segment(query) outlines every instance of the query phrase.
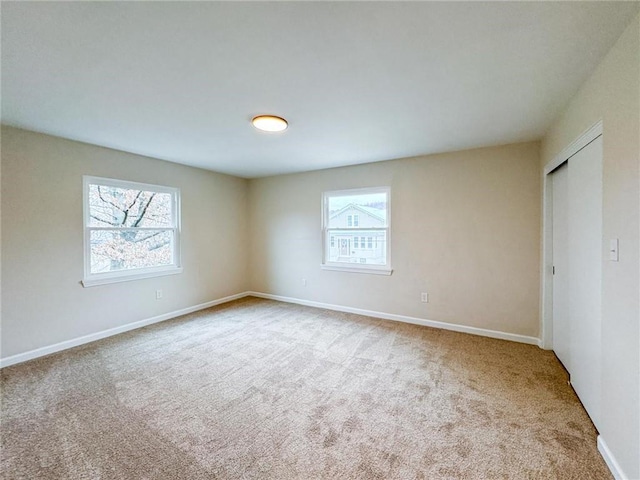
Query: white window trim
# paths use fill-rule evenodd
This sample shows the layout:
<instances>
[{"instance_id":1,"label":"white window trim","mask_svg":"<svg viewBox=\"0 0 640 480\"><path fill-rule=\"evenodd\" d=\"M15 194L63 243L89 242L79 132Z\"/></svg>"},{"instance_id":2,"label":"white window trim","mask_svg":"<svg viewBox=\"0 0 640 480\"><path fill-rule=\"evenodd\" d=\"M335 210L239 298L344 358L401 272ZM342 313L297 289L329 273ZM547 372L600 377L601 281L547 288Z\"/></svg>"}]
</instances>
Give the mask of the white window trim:
<instances>
[{"instance_id":1,"label":"white window trim","mask_svg":"<svg viewBox=\"0 0 640 480\"><path fill-rule=\"evenodd\" d=\"M354 273L358 273L380 275L384 275L388 276L392 274L393 270L385 266L381 266L377 267L373 266L365 267L367 266L361 265L355 267L339 265L334 262L329 263L321 264L321 269L329 271L340 271Z\"/></svg>"},{"instance_id":2,"label":"white window trim","mask_svg":"<svg viewBox=\"0 0 640 480\"><path fill-rule=\"evenodd\" d=\"M94 286L176 274L182 273L180 239L181 226L180 211L180 192L178 188L92 176L83 176L83 213L84 277L81 283L85 288ZM174 226L169 229L175 230L173 258L175 262L170 265L113 272L97 273L91 273L90 248L90 231L102 229L99 227L88 227L90 216L88 201L89 184L110 186L118 188L142 190L171 194L173 202L172 209L174 213ZM169 228L150 228L154 230L166 230Z\"/></svg>"},{"instance_id":3,"label":"white window trim","mask_svg":"<svg viewBox=\"0 0 640 480\"><path fill-rule=\"evenodd\" d=\"M391 275L393 272L391 260L391 189L387 186L381 187L372 187L330 191L323 192L322 197L322 227L321 231L322 239L322 257L320 266L322 270L381 275ZM387 225L383 228L374 228L377 230L386 230L386 250L387 265L374 265L348 264L337 262L332 262L326 261L328 224L328 198L335 196L343 196L365 194L369 193L386 193L387 201L386 215ZM339 230L352 230L355 232L367 229L357 227L346 227Z\"/></svg>"}]
</instances>

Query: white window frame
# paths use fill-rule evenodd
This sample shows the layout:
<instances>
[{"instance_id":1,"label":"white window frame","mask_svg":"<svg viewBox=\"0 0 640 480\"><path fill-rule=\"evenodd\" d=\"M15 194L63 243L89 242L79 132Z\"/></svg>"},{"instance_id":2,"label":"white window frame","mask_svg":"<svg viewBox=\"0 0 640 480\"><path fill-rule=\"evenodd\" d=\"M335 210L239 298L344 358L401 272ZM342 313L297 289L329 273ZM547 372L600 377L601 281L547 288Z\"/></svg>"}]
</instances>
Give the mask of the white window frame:
<instances>
[{"instance_id":1,"label":"white window frame","mask_svg":"<svg viewBox=\"0 0 640 480\"><path fill-rule=\"evenodd\" d=\"M375 187L330 191L323 192L322 197L322 227L321 231L322 239L322 254L321 269L357 273L384 275L391 275L393 271L391 267L391 189L387 186ZM386 230L386 259L387 263L385 265L353 264L338 262L331 262L327 260L329 255L329 239L333 230L350 231L361 236L362 227L342 227L328 228L329 216L329 198L343 196L369 194L374 194L376 193L385 193L387 198L386 209L386 227L375 227L375 230Z\"/></svg>"},{"instance_id":2,"label":"white window frame","mask_svg":"<svg viewBox=\"0 0 640 480\"><path fill-rule=\"evenodd\" d=\"M180 192L178 188L92 176L83 176L83 221L84 241L84 277L81 283L85 287L135 280L182 273L180 239L181 222L180 217ZM174 232L173 251L173 264L161 266L100 273L91 273L91 247L90 243L91 231L98 230L117 230L117 227L90 227L89 190L89 185L99 185L118 188L140 190L170 194L172 199L173 225L169 227L153 227L152 230L169 230Z\"/></svg>"}]
</instances>

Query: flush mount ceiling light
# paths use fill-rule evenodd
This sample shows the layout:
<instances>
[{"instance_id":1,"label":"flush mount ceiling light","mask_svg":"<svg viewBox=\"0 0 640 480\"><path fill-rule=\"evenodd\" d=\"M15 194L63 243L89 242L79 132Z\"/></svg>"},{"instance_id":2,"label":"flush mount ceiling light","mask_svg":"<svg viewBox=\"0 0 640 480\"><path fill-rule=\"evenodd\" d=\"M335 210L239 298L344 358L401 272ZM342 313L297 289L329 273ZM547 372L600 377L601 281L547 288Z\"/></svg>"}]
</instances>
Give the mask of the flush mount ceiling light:
<instances>
[{"instance_id":1,"label":"flush mount ceiling light","mask_svg":"<svg viewBox=\"0 0 640 480\"><path fill-rule=\"evenodd\" d=\"M288 125L287 121L283 118L277 116L269 115L260 115L252 118L252 123L254 127L260 130L268 132L278 132L283 131L287 129Z\"/></svg>"}]
</instances>

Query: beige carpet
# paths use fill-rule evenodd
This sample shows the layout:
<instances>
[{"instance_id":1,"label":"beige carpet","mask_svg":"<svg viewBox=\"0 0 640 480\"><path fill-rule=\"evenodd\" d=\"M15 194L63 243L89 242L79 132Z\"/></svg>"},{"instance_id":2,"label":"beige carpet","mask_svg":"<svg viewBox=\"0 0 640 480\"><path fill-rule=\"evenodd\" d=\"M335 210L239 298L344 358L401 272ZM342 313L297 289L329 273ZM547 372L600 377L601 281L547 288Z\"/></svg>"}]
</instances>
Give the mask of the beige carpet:
<instances>
[{"instance_id":1,"label":"beige carpet","mask_svg":"<svg viewBox=\"0 0 640 480\"><path fill-rule=\"evenodd\" d=\"M49 479L451 479L535 478L596 479L611 478L596 448L596 432L569 385L565 373L553 354L537 347L252 298L242 300L2 370L2 478Z\"/></svg>"}]
</instances>

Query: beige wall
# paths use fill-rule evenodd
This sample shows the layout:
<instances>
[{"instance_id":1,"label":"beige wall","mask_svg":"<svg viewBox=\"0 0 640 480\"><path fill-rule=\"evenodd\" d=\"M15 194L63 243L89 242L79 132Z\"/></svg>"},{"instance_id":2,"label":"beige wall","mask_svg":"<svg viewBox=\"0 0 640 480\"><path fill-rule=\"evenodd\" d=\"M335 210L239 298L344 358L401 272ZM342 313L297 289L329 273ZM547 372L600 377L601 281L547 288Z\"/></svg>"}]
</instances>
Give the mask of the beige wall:
<instances>
[{"instance_id":1,"label":"beige wall","mask_svg":"<svg viewBox=\"0 0 640 480\"><path fill-rule=\"evenodd\" d=\"M527 143L376 163L314 172L250 180L251 264L251 288L255 291L327 303L536 337L538 333L540 206L539 143ZM391 186L391 239L392 277L321 270L321 196L324 191L369 186ZM420 292L429 292L429 304L420 303Z\"/></svg>"},{"instance_id":2,"label":"beige wall","mask_svg":"<svg viewBox=\"0 0 640 480\"><path fill-rule=\"evenodd\" d=\"M2 358L213 300L247 290L247 180L17 129L2 127L2 324ZM182 199L182 258L184 270L183 274L84 288L80 284L83 274L82 175L92 175L180 187ZM163 299L155 300L155 289L163 289Z\"/></svg>"},{"instance_id":3,"label":"beige wall","mask_svg":"<svg viewBox=\"0 0 640 480\"><path fill-rule=\"evenodd\" d=\"M597 69L572 100L564 112L548 132L543 141L541 160L544 166L585 130L602 118L603 124L603 256L602 340L603 362L602 393L602 436L629 478L640 478L640 283L639 279L640 251L640 59L640 17L636 17ZM608 262L607 247L611 238L619 238L620 262Z\"/></svg>"}]
</instances>

